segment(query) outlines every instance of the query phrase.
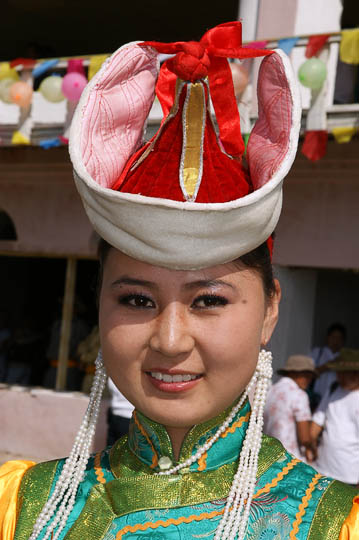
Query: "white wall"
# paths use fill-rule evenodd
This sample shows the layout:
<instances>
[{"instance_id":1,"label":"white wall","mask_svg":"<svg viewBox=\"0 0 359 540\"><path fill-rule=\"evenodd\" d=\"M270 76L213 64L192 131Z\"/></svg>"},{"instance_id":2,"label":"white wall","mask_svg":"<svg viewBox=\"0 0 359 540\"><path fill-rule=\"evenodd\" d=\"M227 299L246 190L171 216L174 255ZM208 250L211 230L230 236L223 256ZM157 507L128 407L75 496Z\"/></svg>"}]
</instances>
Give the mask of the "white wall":
<instances>
[{"instance_id":1,"label":"white wall","mask_svg":"<svg viewBox=\"0 0 359 540\"><path fill-rule=\"evenodd\" d=\"M335 32L340 30L340 18L342 10L342 5L341 0L298 0L295 24L294 29L294 35L329 33ZM272 0L263 0L267 2Z\"/></svg>"},{"instance_id":2,"label":"white wall","mask_svg":"<svg viewBox=\"0 0 359 540\"><path fill-rule=\"evenodd\" d=\"M342 5L341 0L260 0L259 6L253 6L253 12L258 11L257 32L256 39L266 39L326 33L332 33L340 30L340 19L342 11ZM333 43L330 47L329 60L322 58L327 64L328 71L327 84L327 97L326 102L329 107L332 103L338 51L338 45ZM291 54L291 60L296 74L300 66L305 60L305 46L295 47ZM310 90L300 84L303 108L308 108L310 104ZM247 11L250 11L248 6Z\"/></svg>"},{"instance_id":3,"label":"white wall","mask_svg":"<svg viewBox=\"0 0 359 540\"><path fill-rule=\"evenodd\" d=\"M275 274L281 284L282 292L282 297L280 305L279 319L278 323L268 347L273 352L273 367L275 371L284 365L287 358L292 354L309 354L312 343L312 331L314 318L316 285L316 280L317 274L315 270L292 269L278 266L275 269Z\"/></svg>"},{"instance_id":4,"label":"white wall","mask_svg":"<svg viewBox=\"0 0 359 540\"><path fill-rule=\"evenodd\" d=\"M242 21L242 41L253 41L256 39L257 31L257 26L258 12L260 0L240 0L238 19Z\"/></svg>"}]
</instances>

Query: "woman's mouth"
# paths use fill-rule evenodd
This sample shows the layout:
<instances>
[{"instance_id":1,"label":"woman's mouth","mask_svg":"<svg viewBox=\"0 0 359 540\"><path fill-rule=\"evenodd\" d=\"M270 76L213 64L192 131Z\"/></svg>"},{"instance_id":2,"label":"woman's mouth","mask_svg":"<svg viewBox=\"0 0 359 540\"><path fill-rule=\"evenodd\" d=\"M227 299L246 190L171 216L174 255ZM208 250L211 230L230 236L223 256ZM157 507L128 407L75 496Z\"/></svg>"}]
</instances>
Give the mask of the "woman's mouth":
<instances>
[{"instance_id":1,"label":"woman's mouth","mask_svg":"<svg viewBox=\"0 0 359 540\"><path fill-rule=\"evenodd\" d=\"M199 375L187 373L175 373L171 374L166 372L156 370L156 371L145 372L151 383L158 389L165 392L179 392L191 389L196 385L197 385L202 376L203 375Z\"/></svg>"}]
</instances>

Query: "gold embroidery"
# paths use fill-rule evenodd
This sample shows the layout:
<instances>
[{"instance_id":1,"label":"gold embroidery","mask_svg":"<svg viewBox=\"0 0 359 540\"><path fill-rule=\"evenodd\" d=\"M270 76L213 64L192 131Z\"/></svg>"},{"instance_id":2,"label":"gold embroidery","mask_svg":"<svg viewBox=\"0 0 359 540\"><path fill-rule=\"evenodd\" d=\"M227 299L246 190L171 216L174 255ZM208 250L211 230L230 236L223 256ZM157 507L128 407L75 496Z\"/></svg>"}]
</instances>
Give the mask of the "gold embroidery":
<instances>
[{"instance_id":1,"label":"gold embroidery","mask_svg":"<svg viewBox=\"0 0 359 540\"><path fill-rule=\"evenodd\" d=\"M317 473L312 479L304 496L300 505L299 506L299 510L293 523L292 529L289 536L290 540L298 540L296 535L299 531L299 527L302 521L302 518L305 514L308 503L312 496L312 494L318 481L322 476L321 474Z\"/></svg>"},{"instance_id":2,"label":"gold embroidery","mask_svg":"<svg viewBox=\"0 0 359 540\"><path fill-rule=\"evenodd\" d=\"M158 457L152 442L147 433L139 421L136 412L137 411L133 411L133 417L136 424L142 434L146 439L151 448L151 449L153 453L152 459L152 463L149 468L155 468L158 464Z\"/></svg>"},{"instance_id":3,"label":"gold embroidery","mask_svg":"<svg viewBox=\"0 0 359 540\"><path fill-rule=\"evenodd\" d=\"M338 539L344 521L349 513L352 506L352 500L357 491L351 486L333 480L326 489L320 500L313 517L308 535L308 540L322 540L323 538Z\"/></svg>"},{"instance_id":4,"label":"gold embroidery","mask_svg":"<svg viewBox=\"0 0 359 540\"><path fill-rule=\"evenodd\" d=\"M99 483L105 484L106 482L105 478L104 477L104 473L101 467L101 456L102 452L98 452L95 456L94 461L94 468L96 476L97 479Z\"/></svg>"},{"instance_id":5,"label":"gold embroidery","mask_svg":"<svg viewBox=\"0 0 359 540\"><path fill-rule=\"evenodd\" d=\"M19 540L27 540L31 534L33 525L43 506L46 502L49 496L52 484L55 477L58 461L52 461L38 464L26 471L21 483L18 497L17 520L17 524L14 539Z\"/></svg>"},{"instance_id":6,"label":"gold embroidery","mask_svg":"<svg viewBox=\"0 0 359 540\"><path fill-rule=\"evenodd\" d=\"M187 517L182 517L175 519L171 518L165 521L161 520L154 522L148 522L144 524L140 523L132 526L128 525L119 531L116 536L116 540L122 540L122 537L129 532L133 533L139 530L143 531L149 529L155 529L161 526L166 527L172 524L174 525L178 525L182 523L190 523L194 521L199 521L222 515L224 512L224 507L222 510L209 513L203 513L199 515L194 515ZM274 479L263 488L259 490L254 494L253 499L258 498L261 494L269 492L271 488L276 486L281 479L301 460L294 458Z\"/></svg>"},{"instance_id":7,"label":"gold embroidery","mask_svg":"<svg viewBox=\"0 0 359 540\"><path fill-rule=\"evenodd\" d=\"M195 83L187 85L187 95L184 106L183 115L183 145L180 172L180 181L182 190L184 195L187 200L195 200L198 191L202 176L203 162L203 141L206 116L205 93L202 83ZM191 129L188 128L191 124Z\"/></svg>"}]
</instances>

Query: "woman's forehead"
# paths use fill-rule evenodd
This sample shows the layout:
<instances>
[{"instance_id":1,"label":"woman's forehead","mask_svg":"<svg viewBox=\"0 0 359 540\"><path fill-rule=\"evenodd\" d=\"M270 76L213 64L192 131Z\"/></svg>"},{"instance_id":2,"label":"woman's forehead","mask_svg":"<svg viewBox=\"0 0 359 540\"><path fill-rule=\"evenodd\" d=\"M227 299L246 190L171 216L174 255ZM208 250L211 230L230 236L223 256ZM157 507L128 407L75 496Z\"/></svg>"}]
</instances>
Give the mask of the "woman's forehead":
<instances>
[{"instance_id":1,"label":"woman's forehead","mask_svg":"<svg viewBox=\"0 0 359 540\"><path fill-rule=\"evenodd\" d=\"M107 275L118 279L125 276L131 278L159 282L167 281L186 282L191 282L212 281L225 279L231 281L236 280L236 278L247 278L252 276L258 279L257 273L249 268L240 265L236 262L230 262L197 270L180 270L170 269L145 262L135 259L112 247L106 259L104 270Z\"/></svg>"}]
</instances>

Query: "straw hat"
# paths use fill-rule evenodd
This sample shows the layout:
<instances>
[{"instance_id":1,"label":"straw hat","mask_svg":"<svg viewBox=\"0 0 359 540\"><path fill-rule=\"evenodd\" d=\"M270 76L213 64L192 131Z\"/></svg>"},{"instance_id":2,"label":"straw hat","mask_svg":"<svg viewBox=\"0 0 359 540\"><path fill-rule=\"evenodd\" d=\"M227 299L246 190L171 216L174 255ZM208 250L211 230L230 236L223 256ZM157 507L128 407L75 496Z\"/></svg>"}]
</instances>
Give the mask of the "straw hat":
<instances>
[{"instance_id":1,"label":"straw hat","mask_svg":"<svg viewBox=\"0 0 359 540\"><path fill-rule=\"evenodd\" d=\"M333 360L327 363L328 369L335 371L359 371L359 350L349 349L350 348L345 348L341 350L339 355Z\"/></svg>"},{"instance_id":2,"label":"straw hat","mask_svg":"<svg viewBox=\"0 0 359 540\"><path fill-rule=\"evenodd\" d=\"M286 363L284 367L277 371L278 374L283 375L289 372L301 372L305 371L308 372L312 372L315 376L315 366L314 362L312 358L304 355L293 355L288 358Z\"/></svg>"}]
</instances>

